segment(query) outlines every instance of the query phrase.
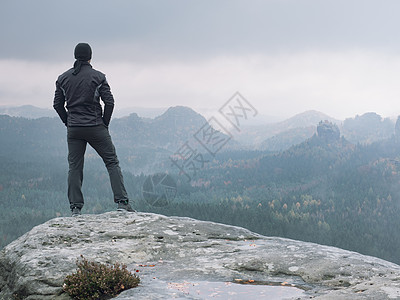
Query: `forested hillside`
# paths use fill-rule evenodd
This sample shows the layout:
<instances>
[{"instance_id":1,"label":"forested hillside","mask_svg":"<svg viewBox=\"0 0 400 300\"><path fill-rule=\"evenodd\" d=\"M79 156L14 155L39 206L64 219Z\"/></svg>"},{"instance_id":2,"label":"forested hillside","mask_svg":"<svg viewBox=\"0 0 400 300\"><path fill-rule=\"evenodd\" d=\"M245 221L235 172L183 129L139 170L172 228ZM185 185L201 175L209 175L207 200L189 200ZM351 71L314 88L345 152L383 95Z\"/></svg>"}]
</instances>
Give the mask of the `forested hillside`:
<instances>
[{"instance_id":1,"label":"forested hillside","mask_svg":"<svg viewBox=\"0 0 400 300\"><path fill-rule=\"evenodd\" d=\"M171 215L187 216L241 226L262 234L286 237L336 246L400 263L398 252L400 245L400 139L394 134L384 140L367 144L355 144L340 136L339 127L329 122L321 122L318 126L317 134L285 151L272 153L264 151L221 151L215 157L207 156L209 161L189 180L170 164L159 164L161 170L168 171L178 183L178 195L170 205L162 207L150 206L142 197L142 187L147 175L133 175L129 168L134 167L135 159L126 154L121 155L121 164L130 197L139 211L150 211ZM66 176L67 172L65 128L54 119L30 120L1 116L0 134L3 141L14 141L0 146L0 242L2 247L37 224L54 217L69 214L66 192ZM93 152L88 152L84 178L85 213L98 213L115 209L106 171L101 161ZM148 144L148 156L154 158L152 151L165 151L166 156L173 152L165 148L160 150ZM120 144L121 152L130 147L127 141L135 133L126 130L125 145ZM132 122L140 132L140 126L149 126L132 115ZM155 137L158 129L153 127L153 134L143 138L156 145ZM135 153L137 161L144 158ZM42 140L47 140L49 144L38 143ZM171 140L177 136L171 131ZM116 141L121 139L115 133Z\"/></svg>"}]
</instances>

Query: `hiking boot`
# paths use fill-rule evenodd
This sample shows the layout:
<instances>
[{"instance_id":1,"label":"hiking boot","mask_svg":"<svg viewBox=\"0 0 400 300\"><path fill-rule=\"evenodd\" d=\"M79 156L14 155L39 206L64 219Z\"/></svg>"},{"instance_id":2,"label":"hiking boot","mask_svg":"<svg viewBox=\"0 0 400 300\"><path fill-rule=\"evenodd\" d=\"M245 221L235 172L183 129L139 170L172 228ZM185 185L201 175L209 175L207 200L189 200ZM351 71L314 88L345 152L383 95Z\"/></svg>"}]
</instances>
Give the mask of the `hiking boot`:
<instances>
[{"instance_id":1,"label":"hiking boot","mask_svg":"<svg viewBox=\"0 0 400 300\"><path fill-rule=\"evenodd\" d=\"M77 207L73 207L71 211L72 213L72 217L76 217L80 215L81 215L81 209Z\"/></svg>"},{"instance_id":2,"label":"hiking boot","mask_svg":"<svg viewBox=\"0 0 400 300\"><path fill-rule=\"evenodd\" d=\"M120 201L122 202L118 202L117 212L118 211L123 211L132 212L136 212L131 206L128 202L129 201Z\"/></svg>"}]
</instances>

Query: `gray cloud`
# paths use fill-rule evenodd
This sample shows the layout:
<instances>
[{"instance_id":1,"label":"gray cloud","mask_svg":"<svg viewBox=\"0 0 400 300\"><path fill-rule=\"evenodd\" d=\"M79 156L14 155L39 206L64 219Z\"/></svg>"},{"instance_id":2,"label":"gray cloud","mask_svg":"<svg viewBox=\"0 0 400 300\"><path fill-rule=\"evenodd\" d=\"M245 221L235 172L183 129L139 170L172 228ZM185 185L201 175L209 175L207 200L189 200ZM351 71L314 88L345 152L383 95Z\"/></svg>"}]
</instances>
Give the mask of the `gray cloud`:
<instances>
[{"instance_id":1,"label":"gray cloud","mask_svg":"<svg viewBox=\"0 0 400 300\"><path fill-rule=\"evenodd\" d=\"M150 0L140 1L118 0L114 1L98 0L79 1L75 0L66 2L47 0L23 1L3 0L0 15L0 38L3 42L0 51L0 58L37 59L57 60L72 56L72 49L77 42L89 41L102 58L133 58L144 59L193 58L226 54L261 53L279 51L295 52L303 49L384 48L399 51L400 45L396 37L400 22L397 13L400 7L400 1L342 0L321 1L317 0L283 0L251 1L225 0L213 1L209 0L195 1L176 0L160 1Z\"/></svg>"}]
</instances>

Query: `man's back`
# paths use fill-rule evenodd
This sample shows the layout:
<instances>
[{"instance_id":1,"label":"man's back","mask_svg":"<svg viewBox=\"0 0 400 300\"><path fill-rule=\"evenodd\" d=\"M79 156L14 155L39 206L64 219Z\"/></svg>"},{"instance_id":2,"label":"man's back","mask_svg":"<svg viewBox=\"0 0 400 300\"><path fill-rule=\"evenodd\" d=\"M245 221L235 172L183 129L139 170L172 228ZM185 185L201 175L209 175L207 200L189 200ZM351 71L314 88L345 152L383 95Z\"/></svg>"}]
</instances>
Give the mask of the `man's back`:
<instances>
[{"instance_id":1,"label":"man's back","mask_svg":"<svg viewBox=\"0 0 400 300\"><path fill-rule=\"evenodd\" d=\"M103 118L102 108L100 104L100 98L105 104L105 117L108 117L108 112L113 110L114 100L104 74L92 68L89 62L82 62L79 73L74 74L74 68L72 68L58 77L56 84L56 89L54 101L54 106L56 110L64 108L65 101L68 112L67 122L68 126L94 126L102 124L108 125L110 120Z\"/></svg>"}]
</instances>

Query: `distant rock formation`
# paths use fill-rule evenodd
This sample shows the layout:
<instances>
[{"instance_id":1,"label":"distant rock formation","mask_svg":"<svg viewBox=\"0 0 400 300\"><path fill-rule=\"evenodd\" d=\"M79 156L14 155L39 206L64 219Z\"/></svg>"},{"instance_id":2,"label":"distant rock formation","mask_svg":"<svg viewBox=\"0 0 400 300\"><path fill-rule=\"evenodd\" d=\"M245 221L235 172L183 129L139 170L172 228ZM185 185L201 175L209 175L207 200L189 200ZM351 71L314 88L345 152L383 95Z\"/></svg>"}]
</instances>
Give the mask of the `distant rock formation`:
<instances>
[{"instance_id":1,"label":"distant rock formation","mask_svg":"<svg viewBox=\"0 0 400 300\"><path fill-rule=\"evenodd\" d=\"M340 138L340 131L337 125L326 120L324 121L320 121L317 127L317 131L318 137L322 138L328 142L334 142L339 140Z\"/></svg>"},{"instance_id":2,"label":"distant rock formation","mask_svg":"<svg viewBox=\"0 0 400 300\"><path fill-rule=\"evenodd\" d=\"M13 299L13 295L19 299L70 299L62 290L63 281L66 275L76 270L75 260L81 255L88 259L103 263L111 263L120 262L128 265L128 270L138 269L141 282L139 287L121 293L116 299L208 299L198 284L217 283L235 289L241 281L251 284L241 286L248 288L253 283L262 283L270 287L275 284L281 289L288 291L298 299L384 299L400 297L400 266L377 258L366 256L332 247L275 237L267 237L256 234L242 228L178 217L167 217L155 214L141 213L110 212L100 215L84 215L74 218L56 218L36 227L4 248L0 253L0 299ZM197 285L196 292L191 293L189 287Z\"/></svg>"},{"instance_id":3,"label":"distant rock formation","mask_svg":"<svg viewBox=\"0 0 400 300\"><path fill-rule=\"evenodd\" d=\"M393 134L394 130L394 123L388 118L383 118L378 114L374 112L369 112L362 115L358 115L353 118L348 118L343 121L341 128L341 132L344 137L349 141L356 144L357 143L368 144L390 138Z\"/></svg>"}]
</instances>

